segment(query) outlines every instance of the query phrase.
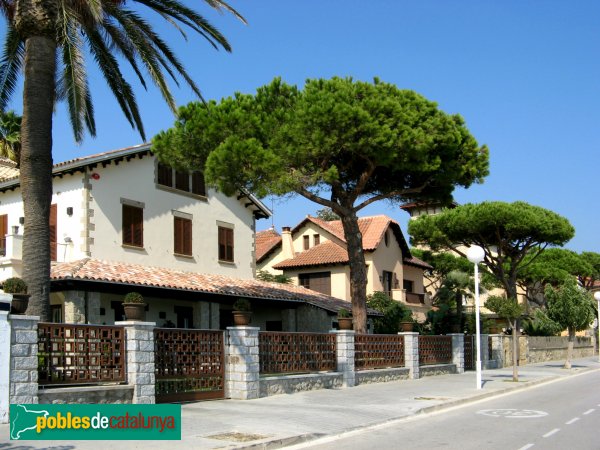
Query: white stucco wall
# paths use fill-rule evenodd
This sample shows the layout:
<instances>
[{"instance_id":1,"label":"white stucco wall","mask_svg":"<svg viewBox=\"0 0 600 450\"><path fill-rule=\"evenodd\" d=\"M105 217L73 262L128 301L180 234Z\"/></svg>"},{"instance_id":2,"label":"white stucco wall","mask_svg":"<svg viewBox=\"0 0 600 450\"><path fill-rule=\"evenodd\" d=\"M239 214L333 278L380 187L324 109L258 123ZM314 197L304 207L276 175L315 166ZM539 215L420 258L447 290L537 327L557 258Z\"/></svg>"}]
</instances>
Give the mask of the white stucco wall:
<instances>
[{"instance_id":1,"label":"white stucco wall","mask_svg":"<svg viewBox=\"0 0 600 450\"><path fill-rule=\"evenodd\" d=\"M365 252L365 258L368 265L369 263L369 277L367 287L367 295L377 291L383 291L384 287L382 281L383 271L387 271L395 274L400 284L400 288L402 287L403 271L402 261L403 257L401 249L391 229L388 228L385 233L388 233L388 245L385 244L385 240L383 238L376 250L372 252Z\"/></svg>"},{"instance_id":2,"label":"white stucco wall","mask_svg":"<svg viewBox=\"0 0 600 450\"><path fill-rule=\"evenodd\" d=\"M92 239L90 249L92 258L112 260L191 271L212 273L245 278L253 278L254 220L251 210L235 197L229 197L211 190L205 199L171 190L162 189L155 184L155 157L147 156L140 160L136 158L128 163L112 164L104 168L99 166L93 171L99 175L99 180L91 179L91 196L90 207L93 211L90 235ZM122 199L143 203L144 228L143 249L122 246ZM192 219L192 257L175 256L173 246L174 222L174 211L189 214ZM218 261L218 225L230 226L234 231L234 263L227 263Z\"/></svg>"}]
</instances>

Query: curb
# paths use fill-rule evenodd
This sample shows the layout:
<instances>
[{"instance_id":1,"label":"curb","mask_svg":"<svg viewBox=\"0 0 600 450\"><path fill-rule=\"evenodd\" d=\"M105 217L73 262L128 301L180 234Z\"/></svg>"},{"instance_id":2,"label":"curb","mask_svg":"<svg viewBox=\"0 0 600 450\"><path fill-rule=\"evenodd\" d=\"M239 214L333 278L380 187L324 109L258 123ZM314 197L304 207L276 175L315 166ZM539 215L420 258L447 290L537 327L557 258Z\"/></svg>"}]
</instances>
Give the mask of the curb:
<instances>
[{"instance_id":1,"label":"curb","mask_svg":"<svg viewBox=\"0 0 600 450\"><path fill-rule=\"evenodd\" d=\"M515 386L511 386L491 392L486 392L467 397L446 401L436 405L428 406L408 412L405 414L394 417L378 422L349 428L333 434L317 433L310 433L287 437L288 438L279 438L268 441L255 443L250 445L229 447L238 450L274 450L327 438L331 438L353 432L356 432L374 427L383 426L398 421L406 420L409 418L436 412L439 412L459 406L511 393L546 384L591 372L600 371L600 368L586 368L575 373L564 376L558 375L550 376L525 382Z\"/></svg>"}]
</instances>

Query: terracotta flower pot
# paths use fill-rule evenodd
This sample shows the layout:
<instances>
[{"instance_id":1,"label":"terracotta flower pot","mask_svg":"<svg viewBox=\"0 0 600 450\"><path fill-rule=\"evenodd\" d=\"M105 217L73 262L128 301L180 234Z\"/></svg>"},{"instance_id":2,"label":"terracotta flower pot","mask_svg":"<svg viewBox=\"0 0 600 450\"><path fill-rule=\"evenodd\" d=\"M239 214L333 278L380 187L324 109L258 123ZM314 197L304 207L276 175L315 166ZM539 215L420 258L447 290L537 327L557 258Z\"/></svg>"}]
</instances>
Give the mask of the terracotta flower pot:
<instances>
[{"instance_id":1,"label":"terracotta flower pot","mask_svg":"<svg viewBox=\"0 0 600 450\"><path fill-rule=\"evenodd\" d=\"M234 326L246 326L250 324L251 318L252 313L249 311L235 311L234 309L233 314Z\"/></svg>"},{"instance_id":2,"label":"terracotta flower pot","mask_svg":"<svg viewBox=\"0 0 600 450\"><path fill-rule=\"evenodd\" d=\"M31 294L11 294L12 296L11 306L10 308L11 314L16 314L20 315L25 314L28 306L28 302Z\"/></svg>"},{"instance_id":3,"label":"terracotta flower pot","mask_svg":"<svg viewBox=\"0 0 600 450\"><path fill-rule=\"evenodd\" d=\"M353 321L352 317L338 317L338 321L339 329L342 330L352 330L353 328Z\"/></svg>"},{"instance_id":4,"label":"terracotta flower pot","mask_svg":"<svg viewBox=\"0 0 600 450\"><path fill-rule=\"evenodd\" d=\"M145 311L146 303L123 303L124 312L127 320L141 321L145 321Z\"/></svg>"},{"instance_id":5,"label":"terracotta flower pot","mask_svg":"<svg viewBox=\"0 0 600 450\"><path fill-rule=\"evenodd\" d=\"M414 328L414 323L412 322L400 322L400 328L402 332L412 332Z\"/></svg>"}]
</instances>

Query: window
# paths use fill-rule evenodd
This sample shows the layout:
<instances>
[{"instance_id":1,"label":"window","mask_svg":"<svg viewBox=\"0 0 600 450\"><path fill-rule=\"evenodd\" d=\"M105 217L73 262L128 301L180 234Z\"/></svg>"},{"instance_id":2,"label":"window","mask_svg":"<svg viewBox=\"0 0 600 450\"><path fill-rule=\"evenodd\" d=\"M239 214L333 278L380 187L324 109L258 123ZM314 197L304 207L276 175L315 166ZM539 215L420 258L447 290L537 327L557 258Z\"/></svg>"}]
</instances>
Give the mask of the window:
<instances>
[{"instance_id":1,"label":"window","mask_svg":"<svg viewBox=\"0 0 600 450\"><path fill-rule=\"evenodd\" d=\"M403 282L403 289L407 292L411 293L414 292L414 283L412 280L408 280L404 279Z\"/></svg>"},{"instance_id":2,"label":"window","mask_svg":"<svg viewBox=\"0 0 600 450\"><path fill-rule=\"evenodd\" d=\"M128 245L138 247L143 247L143 208L138 207L127 204L122 204L122 211L123 239L122 241L123 245Z\"/></svg>"},{"instance_id":3,"label":"window","mask_svg":"<svg viewBox=\"0 0 600 450\"><path fill-rule=\"evenodd\" d=\"M197 195L206 196L206 191L204 177L202 172L197 171L189 173L184 171L178 171L165 164L159 163L157 165L157 184L163 186L185 192L189 192Z\"/></svg>"},{"instance_id":4,"label":"window","mask_svg":"<svg viewBox=\"0 0 600 450\"><path fill-rule=\"evenodd\" d=\"M306 236L303 236L303 246L304 250L308 250L310 247L310 240L309 242L310 237L308 235L304 235Z\"/></svg>"},{"instance_id":5,"label":"window","mask_svg":"<svg viewBox=\"0 0 600 450\"><path fill-rule=\"evenodd\" d=\"M219 226L218 229L218 255L220 261L234 262L234 246L233 229Z\"/></svg>"},{"instance_id":6,"label":"window","mask_svg":"<svg viewBox=\"0 0 600 450\"><path fill-rule=\"evenodd\" d=\"M51 322L54 323L63 323L62 305L52 305L50 306L51 310Z\"/></svg>"},{"instance_id":7,"label":"window","mask_svg":"<svg viewBox=\"0 0 600 450\"><path fill-rule=\"evenodd\" d=\"M393 285L393 273L388 271L383 271L382 276L382 283L384 292L388 295L391 295L391 293Z\"/></svg>"},{"instance_id":8,"label":"window","mask_svg":"<svg viewBox=\"0 0 600 450\"><path fill-rule=\"evenodd\" d=\"M299 275L299 279L300 285L308 289L329 295L331 294L331 272L319 272L317 273L308 273Z\"/></svg>"},{"instance_id":9,"label":"window","mask_svg":"<svg viewBox=\"0 0 600 450\"><path fill-rule=\"evenodd\" d=\"M174 253L188 256L192 256L192 220L176 216L174 219Z\"/></svg>"},{"instance_id":10,"label":"window","mask_svg":"<svg viewBox=\"0 0 600 450\"><path fill-rule=\"evenodd\" d=\"M316 246L320 244L320 236L319 234L315 234L313 237L313 245Z\"/></svg>"}]
</instances>

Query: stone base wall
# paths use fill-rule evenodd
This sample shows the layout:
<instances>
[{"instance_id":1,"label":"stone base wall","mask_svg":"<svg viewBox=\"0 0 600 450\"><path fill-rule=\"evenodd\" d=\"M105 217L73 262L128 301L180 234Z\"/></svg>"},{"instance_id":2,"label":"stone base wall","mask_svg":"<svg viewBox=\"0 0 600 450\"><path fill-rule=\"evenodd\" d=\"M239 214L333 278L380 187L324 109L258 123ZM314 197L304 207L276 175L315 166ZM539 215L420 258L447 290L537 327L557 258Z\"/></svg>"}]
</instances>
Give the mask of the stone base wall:
<instances>
[{"instance_id":1,"label":"stone base wall","mask_svg":"<svg viewBox=\"0 0 600 450\"><path fill-rule=\"evenodd\" d=\"M431 376L443 375L448 374L457 374L456 364L439 364L441 365L436 365L420 366L420 377Z\"/></svg>"},{"instance_id":2,"label":"stone base wall","mask_svg":"<svg viewBox=\"0 0 600 450\"><path fill-rule=\"evenodd\" d=\"M343 380L343 375L340 373L324 373L320 374L309 374L261 377L259 381L259 393L260 397L266 397L281 394L289 394L313 390L324 389L337 389L342 388Z\"/></svg>"},{"instance_id":3,"label":"stone base wall","mask_svg":"<svg viewBox=\"0 0 600 450\"><path fill-rule=\"evenodd\" d=\"M134 386L93 386L60 388L54 388L38 390L38 398L40 404L131 404L133 398Z\"/></svg>"},{"instance_id":4,"label":"stone base wall","mask_svg":"<svg viewBox=\"0 0 600 450\"><path fill-rule=\"evenodd\" d=\"M539 349L529 350L527 359L528 363L535 363L549 361L566 360L567 354L567 348L557 348L553 349ZM592 344L588 347L574 347L573 352L573 358L581 358L594 356L594 348Z\"/></svg>"},{"instance_id":5,"label":"stone base wall","mask_svg":"<svg viewBox=\"0 0 600 450\"><path fill-rule=\"evenodd\" d=\"M409 379L409 368L398 368L380 369L357 371L355 374L356 385L387 382Z\"/></svg>"},{"instance_id":6,"label":"stone base wall","mask_svg":"<svg viewBox=\"0 0 600 450\"><path fill-rule=\"evenodd\" d=\"M547 337L539 336L519 336L519 364L521 365L551 361L556 361L565 360L567 356L568 336L551 336ZM594 346L590 337L577 337L574 343L573 358L580 358L594 356ZM505 356L504 361L504 366L508 367L512 366L512 336L503 336L503 347Z\"/></svg>"}]
</instances>

